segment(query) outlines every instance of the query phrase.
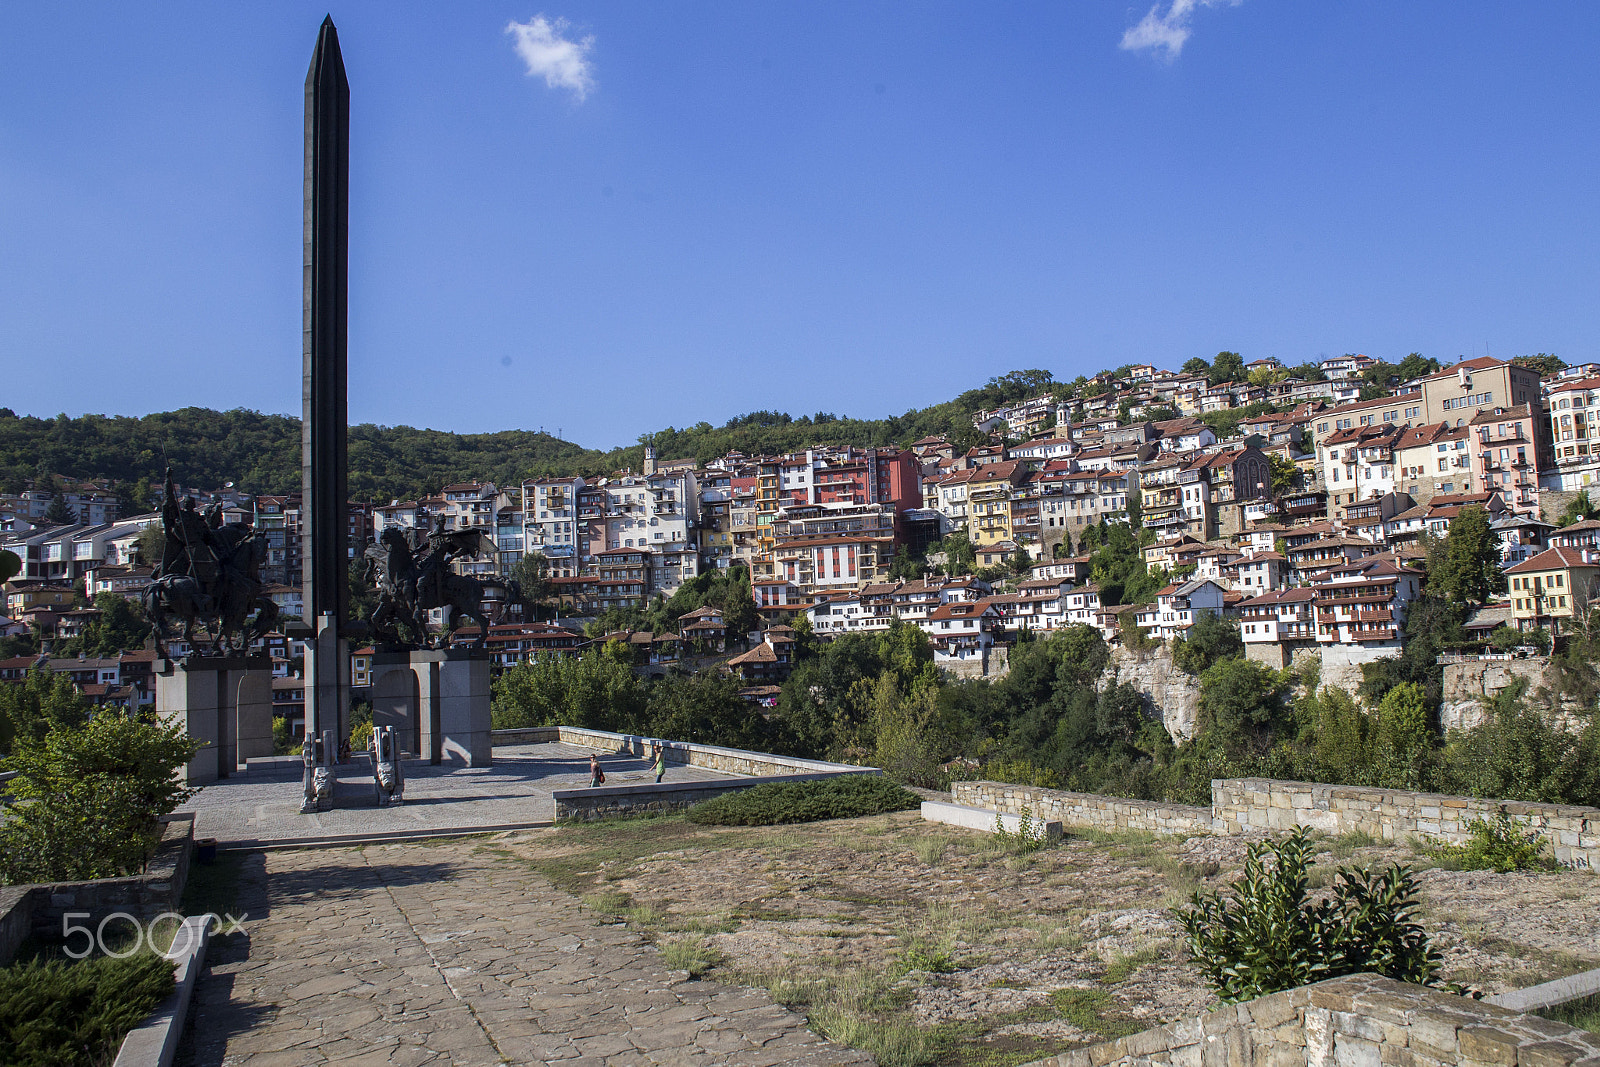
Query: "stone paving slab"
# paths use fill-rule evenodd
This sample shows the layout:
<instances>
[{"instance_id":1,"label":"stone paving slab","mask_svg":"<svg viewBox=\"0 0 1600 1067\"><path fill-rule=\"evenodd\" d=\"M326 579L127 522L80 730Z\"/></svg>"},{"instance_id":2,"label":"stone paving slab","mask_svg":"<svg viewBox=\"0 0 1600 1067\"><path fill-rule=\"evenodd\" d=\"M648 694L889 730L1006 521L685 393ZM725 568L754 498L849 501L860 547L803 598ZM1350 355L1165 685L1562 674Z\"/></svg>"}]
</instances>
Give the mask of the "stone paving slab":
<instances>
[{"instance_id":1,"label":"stone paving slab","mask_svg":"<svg viewBox=\"0 0 1600 1067\"><path fill-rule=\"evenodd\" d=\"M559 1063L571 1067L674 1064L778 1065L871 1064L869 1055L827 1042L761 991L692 980L667 969L655 948L624 925L597 925L597 915L519 862L479 840L459 842L249 853L238 900L247 933L215 941L196 993L190 1052L195 1067L308 1067L315 1064L374 1065Z\"/></svg>"},{"instance_id":2,"label":"stone paving slab","mask_svg":"<svg viewBox=\"0 0 1600 1067\"><path fill-rule=\"evenodd\" d=\"M180 810L196 813L195 837L215 838L222 844L269 845L273 843L401 833L435 833L549 823L553 817L552 791L588 787L590 749L560 743L495 746L493 766L481 768L434 766L418 761L405 762L405 802L398 807L377 808L369 766L363 759L338 768L337 807L327 812L300 814L302 787L298 767L292 775L265 773L259 768L206 786ZM648 760L618 756L601 756L608 786L654 783ZM727 780L741 775L679 765L669 765L666 782Z\"/></svg>"}]
</instances>

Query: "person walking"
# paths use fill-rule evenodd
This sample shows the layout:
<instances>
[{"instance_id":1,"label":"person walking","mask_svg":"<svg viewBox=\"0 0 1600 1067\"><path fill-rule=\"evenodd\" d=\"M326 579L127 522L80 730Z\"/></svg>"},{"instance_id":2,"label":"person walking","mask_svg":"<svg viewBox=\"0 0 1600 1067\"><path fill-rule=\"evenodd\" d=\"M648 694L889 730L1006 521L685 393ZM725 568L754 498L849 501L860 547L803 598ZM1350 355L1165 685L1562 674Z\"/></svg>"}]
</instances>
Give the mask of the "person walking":
<instances>
[{"instance_id":1,"label":"person walking","mask_svg":"<svg viewBox=\"0 0 1600 1067\"><path fill-rule=\"evenodd\" d=\"M591 753L589 758L590 764L591 777L590 788L594 788L604 783L605 777L600 765L596 754Z\"/></svg>"},{"instance_id":2,"label":"person walking","mask_svg":"<svg viewBox=\"0 0 1600 1067\"><path fill-rule=\"evenodd\" d=\"M665 770L665 756L664 745L658 741L655 745L655 758L654 769L657 783L661 783Z\"/></svg>"}]
</instances>

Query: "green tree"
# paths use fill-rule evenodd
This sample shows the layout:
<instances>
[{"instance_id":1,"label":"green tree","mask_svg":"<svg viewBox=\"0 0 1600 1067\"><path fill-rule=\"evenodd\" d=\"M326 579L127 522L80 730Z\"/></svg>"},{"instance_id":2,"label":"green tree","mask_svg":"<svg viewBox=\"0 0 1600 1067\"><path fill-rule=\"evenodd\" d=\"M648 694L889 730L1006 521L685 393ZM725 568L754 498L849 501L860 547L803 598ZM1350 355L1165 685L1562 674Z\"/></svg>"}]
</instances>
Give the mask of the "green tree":
<instances>
[{"instance_id":1,"label":"green tree","mask_svg":"<svg viewBox=\"0 0 1600 1067\"><path fill-rule=\"evenodd\" d=\"M24 742L41 742L53 730L78 728L90 717L90 705L78 692L67 675L54 673L46 668L32 668L20 684L0 685L0 751L8 753Z\"/></svg>"},{"instance_id":2,"label":"green tree","mask_svg":"<svg viewBox=\"0 0 1600 1067\"><path fill-rule=\"evenodd\" d=\"M1284 710L1285 680L1279 673L1243 658L1221 660L1201 674L1201 695L1199 704L1202 726L1217 731L1219 741L1230 746L1246 741L1254 741L1258 746L1270 741L1274 727L1282 722Z\"/></svg>"},{"instance_id":3,"label":"green tree","mask_svg":"<svg viewBox=\"0 0 1600 1067\"><path fill-rule=\"evenodd\" d=\"M1557 521L1557 526L1563 527L1593 518L1596 512L1596 508L1591 501L1587 489L1576 496L1569 504Z\"/></svg>"},{"instance_id":4,"label":"green tree","mask_svg":"<svg viewBox=\"0 0 1600 1067\"><path fill-rule=\"evenodd\" d=\"M87 624L81 635L61 644L60 654L100 657L114 656L125 651L141 649L153 628L134 603L119 594L102 592L94 596L93 605L101 614Z\"/></svg>"},{"instance_id":5,"label":"green tree","mask_svg":"<svg viewBox=\"0 0 1600 1067\"><path fill-rule=\"evenodd\" d=\"M1298 466L1278 453L1267 453L1271 477L1271 490L1274 495L1280 495L1293 490L1300 484L1301 472Z\"/></svg>"},{"instance_id":6,"label":"green tree","mask_svg":"<svg viewBox=\"0 0 1600 1067\"><path fill-rule=\"evenodd\" d=\"M46 523L62 525L69 524L76 522L76 516L68 504L63 493L57 490L43 517Z\"/></svg>"},{"instance_id":7,"label":"green tree","mask_svg":"<svg viewBox=\"0 0 1600 1067\"><path fill-rule=\"evenodd\" d=\"M1185 375L1209 375L1211 371L1211 364L1201 357L1192 357L1181 366L1181 373Z\"/></svg>"},{"instance_id":8,"label":"green tree","mask_svg":"<svg viewBox=\"0 0 1600 1067\"><path fill-rule=\"evenodd\" d=\"M9 550L0 549L0 583L5 583L22 571L22 561L18 554Z\"/></svg>"},{"instance_id":9,"label":"green tree","mask_svg":"<svg viewBox=\"0 0 1600 1067\"><path fill-rule=\"evenodd\" d=\"M647 699L645 684L632 672L630 650L620 642L609 642L620 647L591 649L578 656L538 655L517 664L494 681L492 688L492 717L496 728L522 728L535 726L564 725L623 732L635 729L643 720Z\"/></svg>"},{"instance_id":10,"label":"green tree","mask_svg":"<svg viewBox=\"0 0 1600 1067\"><path fill-rule=\"evenodd\" d=\"M747 642L747 635L759 628L760 620L748 571L743 568L733 568L730 572L721 609L724 614L724 623L729 639Z\"/></svg>"},{"instance_id":11,"label":"green tree","mask_svg":"<svg viewBox=\"0 0 1600 1067\"><path fill-rule=\"evenodd\" d=\"M137 562L144 566L156 566L162 561L165 550L165 532L159 523L149 523L141 528L134 547Z\"/></svg>"},{"instance_id":12,"label":"green tree","mask_svg":"<svg viewBox=\"0 0 1600 1067\"><path fill-rule=\"evenodd\" d=\"M1210 385L1246 381L1246 372L1244 362L1241 355L1235 352L1219 352L1211 364L1208 379Z\"/></svg>"},{"instance_id":13,"label":"green tree","mask_svg":"<svg viewBox=\"0 0 1600 1067\"><path fill-rule=\"evenodd\" d=\"M1442 369L1440 362L1436 359L1424 357L1419 353L1412 352L1395 367L1395 374L1403 382L1408 382L1427 375L1437 373Z\"/></svg>"},{"instance_id":14,"label":"green tree","mask_svg":"<svg viewBox=\"0 0 1600 1067\"><path fill-rule=\"evenodd\" d=\"M1237 621L1211 612L1202 612L1190 629L1186 637L1178 640L1173 646L1173 664L1190 675L1200 676L1214 664L1224 659L1243 655L1244 648Z\"/></svg>"},{"instance_id":15,"label":"green tree","mask_svg":"<svg viewBox=\"0 0 1600 1067\"><path fill-rule=\"evenodd\" d=\"M80 725L57 725L40 738L19 732L15 751L0 764L17 775L4 786L13 801L7 818L0 824L0 876L9 883L62 881L126 875L140 870L158 838L158 818L174 810L195 792L179 782L175 772L192 758L201 745L176 725L155 725L104 713Z\"/></svg>"},{"instance_id":16,"label":"green tree","mask_svg":"<svg viewBox=\"0 0 1600 1067\"><path fill-rule=\"evenodd\" d=\"M649 693L647 712L648 733L677 740L761 751L766 749L769 738L768 721L739 696L741 684L735 676L723 674L699 674L695 675L672 675L652 686Z\"/></svg>"},{"instance_id":17,"label":"green tree","mask_svg":"<svg viewBox=\"0 0 1600 1067\"><path fill-rule=\"evenodd\" d=\"M1504 578L1500 566L1500 546L1498 537L1491 528L1487 511L1480 507L1472 506L1461 509L1451 521L1444 543L1435 542L1429 546L1428 579L1432 592L1446 599L1462 603L1483 604L1494 593L1504 589Z\"/></svg>"},{"instance_id":18,"label":"green tree","mask_svg":"<svg viewBox=\"0 0 1600 1067\"><path fill-rule=\"evenodd\" d=\"M1514 356L1511 361L1513 364L1535 370L1542 377L1549 376L1567 368L1566 362L1551 354L1539 353L1531 356Z\"/></svg>"}]
</instances>

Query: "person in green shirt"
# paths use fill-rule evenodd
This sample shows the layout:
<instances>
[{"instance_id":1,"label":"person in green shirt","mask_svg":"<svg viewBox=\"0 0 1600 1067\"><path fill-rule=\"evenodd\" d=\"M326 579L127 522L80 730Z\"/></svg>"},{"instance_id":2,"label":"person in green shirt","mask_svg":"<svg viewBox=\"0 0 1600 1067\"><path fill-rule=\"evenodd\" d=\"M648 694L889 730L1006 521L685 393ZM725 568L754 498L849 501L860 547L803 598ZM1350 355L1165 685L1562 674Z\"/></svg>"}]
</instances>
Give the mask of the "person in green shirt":
<instances>
[{"instance_id":1,"label":"person in green shirt","mask_svg":"<svg viewBox=\"0 0 1600 1067\"><path fill-rule=\"evenodd\" d=\"M664 745L659 742L654 745L655 750L654 769L657 783L661 783L665 770L665 754Z\"/></svg>"}]
</instances>

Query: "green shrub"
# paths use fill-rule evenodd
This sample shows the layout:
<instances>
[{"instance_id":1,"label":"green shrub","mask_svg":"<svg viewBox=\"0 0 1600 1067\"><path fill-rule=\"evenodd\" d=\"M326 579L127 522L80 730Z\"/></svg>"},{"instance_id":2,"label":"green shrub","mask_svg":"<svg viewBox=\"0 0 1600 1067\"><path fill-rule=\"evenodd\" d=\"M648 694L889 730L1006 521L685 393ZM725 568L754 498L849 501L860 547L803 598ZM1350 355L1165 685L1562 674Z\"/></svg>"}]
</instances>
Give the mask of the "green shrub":
<instances>
[{"instance_id":1,"label":"green shrub","mask_svg":"<svg viewBox=\"0 0 1600 1067\"><path fill-rule=\"evenodd\" d=\"M918 796L880 776L851 774L813 781L764 783L736 793L725 794L694 806L687 814L690 821L709 825L771 825L867 816L916 807L921 803Z\"/></svg>"},{"instance_id":2,"label":"green shrub","mask_svg":"<svg viewBox=\"0 0 1600 1067\"><path fill-rule=\"evenodd\" d=\"M126 1033L141 1022L174 989L173 966L158 955L143 953L119 959L102 955L78 962L34 961L0 969L0 1060L21 1067L68 1067L109 1063Z\"/></svg>"},{"instance_id":3,"label":"green shrub","mask_svg":"<svg viewBox=\"0 0 1600 1067\"><path fill-rule=\"evenodd\" d=\"M18 733L16 752L0 762L0 769L18 772L4 787L14 801L0 828L0 883L67 881L126 875L140 870L158 840L158 817L171 812L195 792L178 781L174 772L192 758L200 744L175 725L154 725L102 712L82 726L57 725L38 740Z\"/></svg>"},{"instance_id":4,"label":"green shrub","mask_svg":"<svg viewBox=\"0 0 1600 1067\"><path fill-rule=\"evenodd\" d=\"M1553 869L1557 866L1553 858L1545 854L1548 842L1538 830L1531 830L1514 820L1502 809L1491 822L1478 817L1467 824L1471 838L1464 846L1442 843L1428 847L1429 854L1460 869L1471 870L1492 870L1503 873L1533 869Z\"/></svg>"},{"instance_id":5,"label":"green shrub","mask_svg":"<svg viewBox=\"0 0 1600 1067\"><path fill-rule=\"evenodd\" d=\"M1020 812L1018 828L1014 833L1005 828L1002 814L996 813L994 836L995 841L1000 848L1023 853L1036 851L1045 847L1050 842L1045 833L1045 822L1041 819L1035 819L1030 808L1024 805Z\"/></svg>"},{"instance_id":6,"label":"green shrub","mask_svg":"<svg viewBox=\"0 0 1600 1067\"><path fill-rule=\"evenodd\" d=\"M1224 1002L1232 1003L1347 974L1372 971L1403 982L1433 985L1440 959L1420 925L1413 920L1416 890L1410 869L1396 865L1377 875L1364 868L1338 868L1331 899L1307 902L1308 869L1316 848L1303 826L1283 839L1254 844L1248 850L1244 877L1226 900L1216 891L1194 893L1190 906L1174 912L1186 932L1189 949L1210 984Z\"/></svg>"}]
</instances>

